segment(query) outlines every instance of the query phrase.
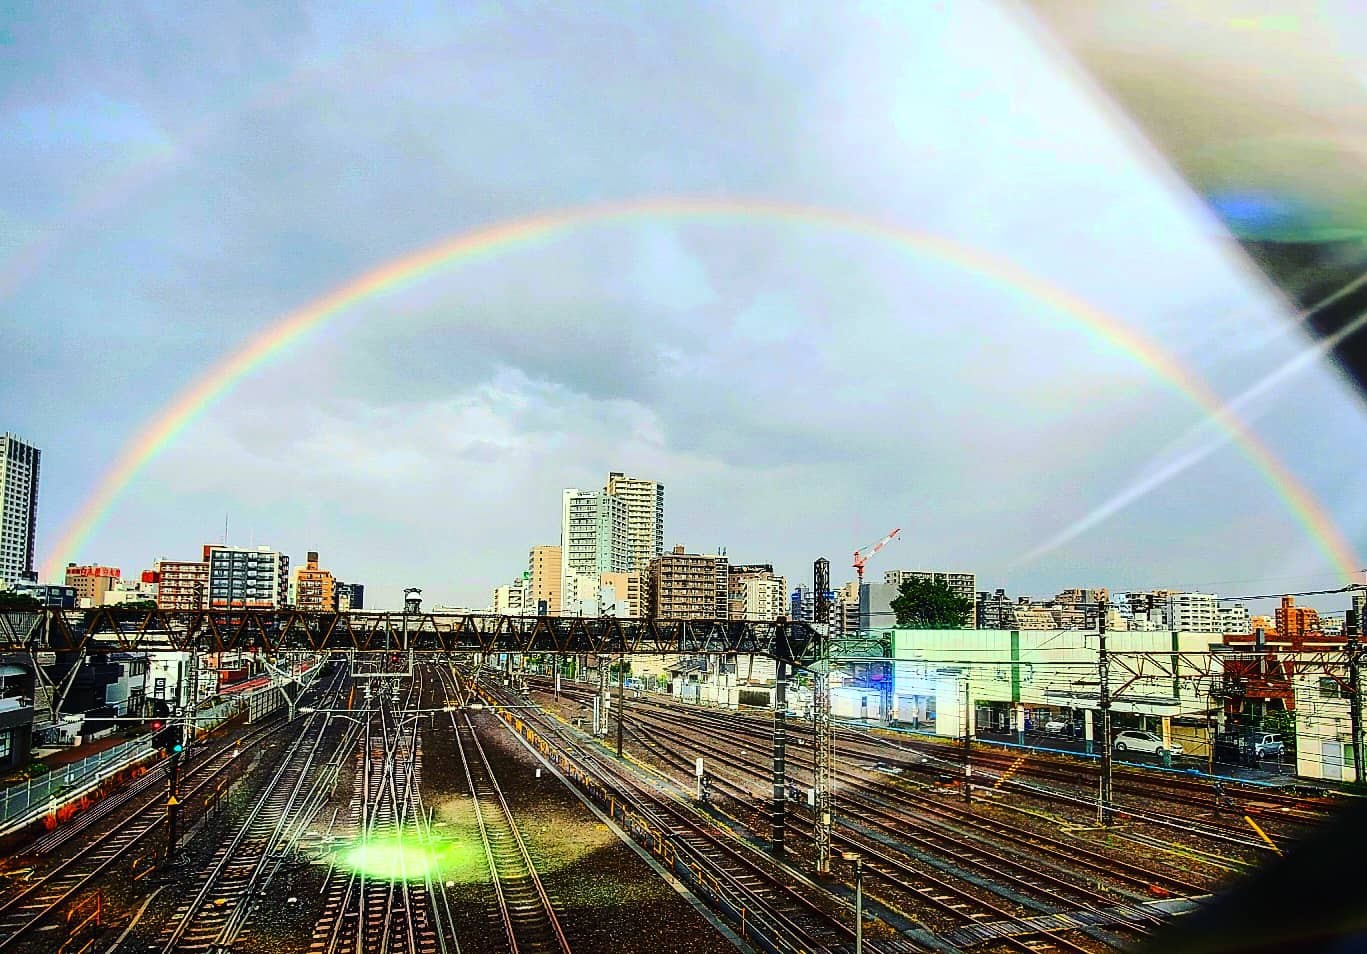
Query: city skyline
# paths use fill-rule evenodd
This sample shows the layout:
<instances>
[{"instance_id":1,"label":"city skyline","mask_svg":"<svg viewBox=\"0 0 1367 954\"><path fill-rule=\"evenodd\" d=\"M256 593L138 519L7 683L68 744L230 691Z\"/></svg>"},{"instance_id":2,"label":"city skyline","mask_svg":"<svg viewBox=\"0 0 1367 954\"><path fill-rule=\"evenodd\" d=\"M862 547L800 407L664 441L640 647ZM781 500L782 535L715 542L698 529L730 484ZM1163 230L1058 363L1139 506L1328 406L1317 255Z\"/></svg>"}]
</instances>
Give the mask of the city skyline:
<instances>
[{"instance_id":1,"label":"city skyline","mask_svg":"<svg viewBox=\"0 0 1367 954\"><path fill-rule=\"evenodd\" d=\"M226 512L230 544L335 554L378 595L420 584L434 603L478 604L554 534L556 496L565 486L598 487L608 471L651 475L671 488L665 543L770 562L791 581L808 580L811 559L827 555L839 583L846 554L900 525L896 565L970 567L988 587L1043 594L1089 581L1209 591L1245 579L1268 591L1326 588L1342 581L1339 534L1357 554L1367 548L1360 400L1330 365L1298 361L1307 343L1276 295L1235 256L1211 213L1007 10L968 1L939 8L798 11L765 3L695 22L667 8L558 11L552 22L504 11L424 13L404 22L373 21L354 8L187 14L168 32L133 33L113 12L36 10L14 23L16 55L0 70L0 107L7 121L0 217L14 241L0 265L8 342L22 355L0 382L8 426L44 450L37 557L56 572L69 561L143 568L219 540ZM1237 429L1221 429L1205 393L1236 404ZM528 91L550 89L557 103L531 110Z\"/></svg>"}]
</instances>

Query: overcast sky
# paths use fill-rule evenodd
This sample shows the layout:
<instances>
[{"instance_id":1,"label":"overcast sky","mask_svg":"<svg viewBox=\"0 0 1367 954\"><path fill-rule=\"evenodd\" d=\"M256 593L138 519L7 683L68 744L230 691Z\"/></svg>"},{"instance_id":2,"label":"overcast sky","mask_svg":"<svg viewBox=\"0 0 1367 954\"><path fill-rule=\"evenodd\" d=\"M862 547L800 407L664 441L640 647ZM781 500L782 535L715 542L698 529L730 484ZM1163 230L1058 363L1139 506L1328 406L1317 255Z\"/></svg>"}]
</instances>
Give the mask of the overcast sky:
<instances>
[{"instance_id":1,"label":"overcast sky","mask_svg":"<svg viewBox=\"0 0 1367 954\"><path fill-rule=\"evenodd\" d=\"M413 4L357 10L274 1L252 4L7 5L0 17L0 324L0 425L43 448L39 552L44 557L130 437L200 374L287 312L388 261L481 225L586 203L655 196L763 199L822 207L943 236L1010 261L1157 340L1224 397L1234 397L1307 345L1203 208L1008 7L977 3L799 4ZM1332 565L1236 447L1226 444L1083 533L1026 560L1027 554L1190 446L1203 411L1139 363L1049 308L963 270L864 236L772 220L636 220L593 227L447 271L356 306L243 381L153 461L73 559L138 570L220 539L283 549L298 561L312 548L339 577L366 583L371 603L396 606L403 585L423 586L429 602L486 606L491 588L524 570L530 545L557 542L561 487L600 488L611 469L666 483L666 544L774 564L796 583L826 554L838 584L851 576L848 553L900 525L904 536L869 566L972 569L983 587L1046 595L1073 585L1197 587L1233 594L1335 585ZM1244 408L1256 431L1324 505L1353 545L1367 550L1361 403L1333 368L1316 364Z\"/></svg>"}]
</instances>

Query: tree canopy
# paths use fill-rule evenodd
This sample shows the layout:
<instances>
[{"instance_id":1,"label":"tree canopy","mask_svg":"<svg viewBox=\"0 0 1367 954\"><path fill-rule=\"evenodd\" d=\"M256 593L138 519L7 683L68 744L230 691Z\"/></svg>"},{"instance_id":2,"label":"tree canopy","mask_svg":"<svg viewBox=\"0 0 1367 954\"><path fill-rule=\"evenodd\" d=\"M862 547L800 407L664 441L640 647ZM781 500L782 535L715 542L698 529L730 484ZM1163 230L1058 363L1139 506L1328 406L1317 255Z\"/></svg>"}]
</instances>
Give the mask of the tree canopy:
<instances>
[{"instance_id":1,"label":"tree canopy","mask_svg":"<svg viewBox=\"0 0 1367 954\"><path fill-rule=\"evenodd\" d=\"M17 593L10 591L0 591L0 610L29 610L36 611L42 609L43 604L36 598L30 595Z\"/></svg>"},{"instance_id":2,"label":"tree canopy","mask_svg":"<svg viewBox=\"0 0 1367 954\"><path fill-rule=\"evenodd\" d=\"M974 610L972 601L953 592L944 582L915 579L907 579L899 586L899 596L890 603L899 627L922 629L956 629L966 626Z\"/></svg>"}]
</instances>

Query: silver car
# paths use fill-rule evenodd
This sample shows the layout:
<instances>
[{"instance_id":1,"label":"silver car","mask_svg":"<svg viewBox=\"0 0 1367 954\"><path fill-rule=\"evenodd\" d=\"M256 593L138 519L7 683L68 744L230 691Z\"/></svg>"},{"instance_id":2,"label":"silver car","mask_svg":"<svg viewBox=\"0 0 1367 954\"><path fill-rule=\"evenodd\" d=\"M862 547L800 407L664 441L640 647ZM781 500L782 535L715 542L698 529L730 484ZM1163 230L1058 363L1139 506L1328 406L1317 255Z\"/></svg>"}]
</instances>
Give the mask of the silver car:
<instances>
[{"instance_id":1,"label":"silver car","mask_svg":"<svg viewBox=\"0 0 1367 954\"><path fill-rule=\"evenodd\" d=\"M1115 751L1122 752L1131 751L1152 754L1160 753L1164 748L1161 737L1151 732L1134 730L1129 730L1118 733L1114 745ZM1183 750L1181 744L1173 742L1167 747L1168 751L1175 755L1181 755Z\"/></svg>"}]
</instances>

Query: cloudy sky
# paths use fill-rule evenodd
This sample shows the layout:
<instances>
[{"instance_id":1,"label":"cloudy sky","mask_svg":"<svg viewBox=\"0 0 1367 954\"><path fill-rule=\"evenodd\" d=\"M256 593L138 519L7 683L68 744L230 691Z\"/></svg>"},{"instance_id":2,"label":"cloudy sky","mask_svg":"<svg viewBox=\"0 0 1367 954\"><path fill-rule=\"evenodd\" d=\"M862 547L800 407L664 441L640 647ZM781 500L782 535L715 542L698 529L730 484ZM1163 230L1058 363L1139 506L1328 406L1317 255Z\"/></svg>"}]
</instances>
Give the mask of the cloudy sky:
<instances>
[{"instance_id":1,"label":"cloudy sky","mask_svg":"<svg viewBox=\"0 0 1367 954\"><path fill-rule=\"evenodd\" d=\"M275 1L259 4L8 5L0 18L0 331L0 424L44 449L39 555L139 569L228 535L230 543L321 550L324 564L392 606L404 585L423 586L430 601L478 606L524 567L529 546L557 541L559 489L600 487L611 469L667 483L667 544L773 563L796 580L823 554L845 580L851 551L899 525L905 533L876 566L975 569L982 587L1047 595L1069 585L1202 587L1231 593L1333 586L1335 567L1262 476L1180 388L1043 296L877 235L898 228L953 242L1085 301L1161 347L1216 393L1232 400L1307 347L1280 305L1230 248L1209 213L1010 7L970 2L907 4L408 4L363 10ZM152 459L74 552L57 552L58 540L130 440L199 376L287 314L377 267L472 229L571 207L657 197L784 203L880 224L836 229L825 215L632 216L586 225L444 269L354 305L244 378ZM1239 407L1252 428L1321 503L1353 547L1367 550L1367 505L1357 489L1367 462L1360 403L1334 368L1315 362Z\"/></svg>"}]
</instances>

